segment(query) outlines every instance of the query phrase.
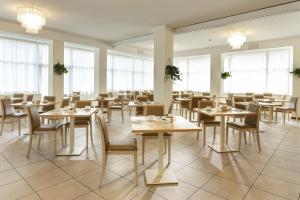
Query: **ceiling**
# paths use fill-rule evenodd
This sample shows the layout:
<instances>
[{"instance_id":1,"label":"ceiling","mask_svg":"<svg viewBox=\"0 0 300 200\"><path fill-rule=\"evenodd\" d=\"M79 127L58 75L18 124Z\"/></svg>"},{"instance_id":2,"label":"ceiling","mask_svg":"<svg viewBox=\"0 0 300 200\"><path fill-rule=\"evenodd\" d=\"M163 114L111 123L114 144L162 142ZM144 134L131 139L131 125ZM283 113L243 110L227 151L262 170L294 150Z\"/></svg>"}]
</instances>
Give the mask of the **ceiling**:
<instances>
[{"instance_id":1,"label":"ceiling","mask_svg":"<svg viewBox=\"0 0 300 200\"><path fill-rule=\"evenodd\" d=\"M215 28L199 30L185 33L176 34L174 38L174 51L181 51L195 49L199 49L207 47L217 46L228 45L226 41L229 33L233 31L242 31L246 33L247 37L247 42L254 42L273 39L289 37L296 36L300 36L300 12L294 12L290 13L283 14L254 19L228 25ZM147 41L131 44L131 46L143 49L153 50L153 43L152 39Z\"/></svg>"},{"instance_id":2,"label":"ceiling","mask_svg":"<svg viewBox=\"0 0 300 200\"><path fill-rule=\"evenodd\" d=\"M151 33L153 28L160 25L167 25L173 28L177 28L195 23L214 19L249 11L263 8L289 2L293 2L293 0L150 0L83 0L0 0L0 19L16 22L16 8L21 5L28 4L33 4L47 12L47 23L46 28L85 36L108 42L116 42L142 35ZM217 36L217 31L214 35ZM178 36L179 38L185 36Z\"/></svg>"}]
</instances>

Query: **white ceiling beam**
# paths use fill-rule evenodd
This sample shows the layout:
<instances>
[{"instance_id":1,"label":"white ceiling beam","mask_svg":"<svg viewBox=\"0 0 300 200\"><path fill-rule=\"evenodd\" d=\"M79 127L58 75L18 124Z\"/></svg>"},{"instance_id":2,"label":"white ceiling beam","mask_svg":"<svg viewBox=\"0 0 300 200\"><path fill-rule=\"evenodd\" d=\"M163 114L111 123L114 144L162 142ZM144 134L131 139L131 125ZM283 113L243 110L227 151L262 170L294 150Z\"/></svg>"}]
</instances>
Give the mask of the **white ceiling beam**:
<instances>
[{"instance_id":1,"label":"white ceiling beam","mask_svg":"<svg viewBox=\"0 0 300 200\"><path fill-rule=\"evenodd\" d=\"M203 22L200 22L193 24L180 27L174 28L174 33L177 34L188 32L197 31L197 30L213 28L223 26L240 22L250 20L256 19L269 16L276 15L293 12L300 11L300 1L297 1L293 2L275 6L261 9L244 13L238 14L217 19L214 19ZM112 43L111 42L111 46L115 47L124 45L128 45L136 43L141 42L152 40L153 40L153 33L149 33L149 34L128 39Z\"/></svg>"},{"instance_id":2,"label":"white ceiling beam","mask_svg":"<svg viewBox=\"0 0 300 200\"><path fill-rule=\"evenodd\" d=\"M296 1L298 2L294 2L277 6L267 8L240 14L238 14L230 16L217 19L210 20L205 22L201 22L194 24L173 29L175 33L182 33L195 31L199 30L204 29L214 28L240 22L250 20L261 18L269 16L277 15L286 13L295 12L300 10L300 1Z\"/></svg>"}]
</instances>

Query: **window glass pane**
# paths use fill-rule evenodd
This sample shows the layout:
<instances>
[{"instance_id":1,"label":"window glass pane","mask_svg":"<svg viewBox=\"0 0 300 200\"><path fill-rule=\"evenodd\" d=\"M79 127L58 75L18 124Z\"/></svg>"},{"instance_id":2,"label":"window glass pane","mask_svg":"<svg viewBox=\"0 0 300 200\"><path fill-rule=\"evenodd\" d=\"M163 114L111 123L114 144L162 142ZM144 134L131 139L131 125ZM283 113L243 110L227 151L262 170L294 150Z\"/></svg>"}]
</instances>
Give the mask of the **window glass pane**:
<instances>
[{"instance_id":1,"label":"window glass pane","mask_svg":"<svg viewBox=\"0 0 300 200\"><path fill-rule=\"evenodd\" d=\"M65 76L64 82L65 94L69 94L75 91L80 91L83 96L87 98L93 96L94 92L94 64L95 52L91 50L69 47L65 47L64 54L65 52L64 58L64 62L69 72Z\"/></svg>"},{"instance_id":2,"label":"window glass pane","mask_svg":"<svg viewBox=\"0 0 300 200\"><path fill-rule=\"evenodd\" d=\"M223 55L223 63L224 71L231 71L232 76L224 81L224 93L241 93L250 92L259 93L270 92L276 94L291 94L291 85L292 77L289 73L291 70L291 62L292 48L288 48L284 49L259 51L254 51L242 53L238 53L228 54Z\"/></svg>"},{"instance_id":3,"label":"window glass pane","mask_svg":"<svg viewBox=\"0 0 300 200\"><path fill-rule=\"evenodd\" d=\"M107 82L108 90L140 90L153 89L153 62L150 58L139 57L110 53L108 56L108 75Z\"/></svg>"},{"instance_id":4,"label":"window glass pane","mask_svg":"<svg viewBox=\"0 0 300 200\"><path fill-rule=\"evenodd\" d=\"M173 90L176 91L176 90L180 91L187 90L199 91L203 92L210 91L210 56L198 56L200 57L179 58L175 58L174 60L175 66L179 67L179 69L182 74L181 79L182 77L182 81L176 81L173 86Z\"/></svg>"},{"instance_id":5,"label":"window glass pane","mask_svg":"<svg viewBox=\"0 0 300 200\"><path fill-rule=\"evenodd\" d=\"M0 38L0 93L27 92L30 93L39 93L43 95L48 95L48 80L49 52L49 48L48 44L35 41L26 41L24 40L1 37Z\"/></svg>"}]
</instances>

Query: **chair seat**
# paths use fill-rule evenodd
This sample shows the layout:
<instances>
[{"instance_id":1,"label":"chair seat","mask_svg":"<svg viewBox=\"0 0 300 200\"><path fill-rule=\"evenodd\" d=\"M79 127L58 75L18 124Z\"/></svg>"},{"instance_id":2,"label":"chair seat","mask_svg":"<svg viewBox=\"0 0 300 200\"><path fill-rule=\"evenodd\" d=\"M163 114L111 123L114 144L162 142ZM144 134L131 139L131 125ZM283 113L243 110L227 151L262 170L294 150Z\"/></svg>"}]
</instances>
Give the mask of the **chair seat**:
<instances>
[{"instance_id":1,"label":"chair seat","mask_svg":"<svg viewBox=\"0 0 300 200\"><path fill-rule=\"evenodd\" d=\"M227 126L230 127L241 129L249 129L256 128L256 126L254 125L249 124L242 122L229 122L228 121Z\"/></svg>"},{"instance_id":2,"label":"chair seat","mask_svg":"<svg viewBox=\"0 0 300 200\"><path fill-rule=\"evenodd\" d=\"M140 134L144 137L158 137L158 133L156 132L152 132L154 133L142 133ZM164 137L168 137L172 136L172 134L167 132L165 134L164 132Z\"/></svg>"},{"instance_id":3,"label":"chair seat","mask_svg":"<svg viewBox=\"0 0 300 200\"><path fill-rule=\"evenodd\" d=\"M22 113L14 112L16 113L9 114L4 117L15 118L20 118L25 117L28 115L26 113Z\"/></svg>"},{"instance_id":4,"label":"chair seat","mask_svg":"<svg viewBox=\"0 0 300 200\"><path fill-rule=\"evenodd\" d=\"M44 124L34 130L35 131L56 131L62 127L64 125L62 124Z\"/></svg>"},{"instance_id":5,"label":"chair seat","mask_svg":"<svg viewBox=\"0 0 300 200\"><path fill-rule=\"evenodd\" d=\"M122 106L116 105L112 105L114 106L109 106L109 109L122 109Z\"/></svg>"},{"instance_id":6,"label":"chair seat","mask_svg":"<svg viewBox=\"0 0 300 200\"><path fill-rule=\"evenodd\" d=\"M212 120L202 120L201 123L205 125L216 125L220 126L220 121Z\"/></svg>"},{"instance_id":7,"label":"chair seat","mask_svg":"<svg viewBox=\"0 0 300 200\"><path fill-rule=\"evenodd\" d=\"M107 148L109 152L110 151L137 151L137 142L135 138L131 138L127 139L114 141L110 141Z\"/></svg>"},{"instance_id":8,"label":"chair seat","mask_svg":"<svg viewBox=\"0 0 300 200\"><path fill-rule=\"evenodd\" d=\"M296 109L284 107L278 107L277 106L276 111L293 111Z\"/></svg>"}]
</instances>

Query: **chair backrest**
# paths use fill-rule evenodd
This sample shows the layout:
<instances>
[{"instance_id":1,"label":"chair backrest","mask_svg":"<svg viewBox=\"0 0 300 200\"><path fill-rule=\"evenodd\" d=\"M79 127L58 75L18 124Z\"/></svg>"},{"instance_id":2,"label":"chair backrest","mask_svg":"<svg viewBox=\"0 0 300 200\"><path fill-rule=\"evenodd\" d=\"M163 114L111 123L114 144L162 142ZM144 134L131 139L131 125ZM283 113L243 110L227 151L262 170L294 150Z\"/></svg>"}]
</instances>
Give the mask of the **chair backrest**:
<instances>
[{"instance_id":1,"label":"chair backrest","mask_svg":"<svg viewBox=\"0 0 300 200\"><path fill-rule=\"evenodd\" d=\"M24 98L24 94L22 93L14 93L13 96L13 98Z\"/></svg>"},{"instance_id":2,"label":"chair backrest","mask_svg":"<svg viewBox=\"0 0 300 200\"><path fill-rule=\"evenodd\" d=\"M297 107L298 97L291 97L290 102L289 100L288 108L293 109L295 109L296 111Z\"/></svg>"},{"instance_id":3,"label":"chair backrest","mask_svg":"<svg viewBox=\"0 0 300 200\"><path fill-rule=\"evenodd\" d=\"M80 96L72 96L71 102L74 103L75 103L80 100Z\"/></svg>"},{"instance_id":4,"label":"chair backrest","mask_svg":"<svg viewBox=\"0 0 300 200\"><path fill-rule=\"evenodd\" d=\"M248 96L254 95L254 93L250 92L246 92L245 95Z\"/></svg>"},{"instance_id":5,"label":"chair backrest","mask_svg":"<svg viewBox=\"0 0 300 200\"><path fill-rule=\"evenodd\" d=\"M228 93L228 97L226 98L230 99L233 99L234 94L232 93Z\"/></svg>"},{"instance_id":6,"label":"chair backrest","mask_svg":"<svg viewBox=\"0 0 300 200\"><path fill-rule=\"evenodd\" d=\"M44 96L43 101L51 102L55 102L56 98L55 96Z\"/></svg>"},{"instance_id":7,"label":"chair backrest","mask_svg":"<svg viewBox=\"0 0 300 200\"><path fill-rule=\"evenodd\" d=\"M203 92L202 95L205 96L210 96L210 92Z\"/></svg>"},{"instance_id":8,"label":"chair backrest","mask_svg":"<svg viewBox=\"0 0 300 200\"><path fill-rule=\"evenodd\" d=\"M2 115L5 116L11 114L13 114L15 112L13 106L10 104L12 103L10 98L1 98L1 105Z\"/></svg>"},{"instance_id":9,"label":"chair backrest","mask_svg":"<svg viewBox=\"0 0 300 200\"><path fill-rule=\"evenodd\" d=\"M254 95L255 99L263 99L264 97L264 95L260 94L256 94Z\"/></svg>"},{"instance_id":10,"label":"chair backrest","mask_svg":"<svg viewBox=\"0 0 300 200\"><path fill-rule=\"evenodd\" d=\"M261 110L261 106L258 104L256 104L250 103L248 107L248 111L254 112L257 114L255 115L246 115L244 123L245 122L247 124L253 125L257 127L255 128L259 128L259 124L261 113L260 115Z\"/></svg>"},{"instance_id":11,"label":"chair backrest","mask_svg":"<svg viewBox=\"0 0 300 200\"><path fill-rule=\"evenodd\" d=\"M146 105L144 108L144 113L142 114L147 115L163 116L164 116L164 106L159 104L154 104L156 105Z\"/></svg>"},{"instance_id":12,"label":"chair backrest","mask_svg":"<svg viewBox=\"0 0 300 200\"><path fill-rule=\"evenodd\" d=\"M107 98L108 97L108 93L101 93L100 92L99 97L103 97Z\"/></svg>"},{"instance_id":13,"label":"chair backrest","mask_svg":"<svg viewBox=\"0 0 300 200\"><path fill-rule=\"evenodd\" d=\"M198 108L198 102L204 100L208 99L205 97L197 96L193 96L191 99L190 107L191 109L196 108Z\"/></svg>"},{"instance_id":14,"label":"chair backrest","mask_svg":"<svg viewBox=\"0 0 300 200\"><path fill-rule=\"evenodd\" d=\"M189 98L190 96L190 94L181 94L181 98Z\"/></svg>"},{"instance_id":15,"label":"chair backrest","mask_svg":"<svg viewBox=\"0 0 300 200\"><path fill-rule=\"evenodd\" d=\"M254 97L252 96L247 96L246 98L245 96L245 101L248 102L250 102L254 100Z\"/></svg>"},{"instance_id":16,"label":"chair backrest","mask_svg":"<svg viewBox=\"0 0 300 200\"><path fill-rule=\"evenodd\" d=\"M65 108L65 107L69 106L70 100L70 98L65 98L62 100L61 107L61 108Z\"/></svg>"},{"instance_id":17,"label":"chair backrest","mask_svg":"<svg viewBox=\"0 0 300 200\"><path fill-rule=\"evenodd\" d=\"M175 99L179 98L179 94L173 94L172 98L173 96L173 100L177 100Z\"/></svg>"},{"instance_id":18,"label":"chair backrest","mask_svg":"<svg viewBox=\"0 0 300 200\"><path fill-rule=\"evenodd\" d=\"M35 105L27 105L25 108L26 111L28 115L29 121L30 134L32 134L35 129L41 126L40 117L38 115L38 111Z\"/></svg>"},{"instance_id":19,"label":"chair backrest","mask_svg":"<svg viewBox=\"0 0 300 200\"><path fill-rule=\"evenodd\" d=\"M73 91L72 94L74 95L76 95L80 96L81 92L79 91Z\"/></svg>"},{"instance_id":20,"label":"chair backrest","mask_svg":"<svg viewBox=\"0 0 300 200\"><path fill-rule=\"evenodd\" d=\"M103 151L106 152L107 150L107 148L109 144L109 137L107 128L104 116L100 113L96 115L96 117L98 120L101 127L101 131L99 132L101 132L102 144Z\"/></svg>"},{"instance_id":21,"label":"chair backrest","mask_svg":"<svg viewBox=\"0 0 300 200\"><path fill-rule=\"evenodd\" d=\"M213 101L200 100L199 102L198 100L198 108L202 108L213 107L214 103L213 105Z\"/></svg>"},{"instance_id":22,"label":"chair backrest","mask_svg":"<svg viewBox=\"0 0 300 200\"><path fill-rule=\"evenodd\" d=\"M226 97L226 105L229 106L233 106L233 100L231 99L227 99Z\"/></svg>"},{"instance_id":23,"label":"chair backrest","mask_svg":"<svg viewBox=\"0 0 300 200\"><path fill-rule=\"evenodd\" d=\"M28 102L34 101L33 100L34 95L32 94L27 94L26 97L25 101Z\"/></svg>"},{"instance_id":24,"label":"chair backrest","mask_svg":"<svg viewBox=\"0 0 300 200\"><path fill-rule=\"evenodd\" d=\"M272 93L264 93L263 96L270 97L272 97Z\"/></svg>"},{"instance_id":25,"label":"chair backrest","mask_svg":"<svg viewBox=\"0 0 300 200\"><path fill-rule=\"evenodd\" d=\"M136 97L136 100L139 102L147 102L148 101L148 97L144 95L140 95Z\"/></svg>"},{"instance_id":26,"label":"chair backrest","mask_svg":"<svg viewBox=\"0 0 300 200\"><path fill-rule=\"evenodd\" d=\"M233 98L234 102L245 102L245 97L238 96L234 96Z\"/></svg>"},{"instance_id":27,"label":"chair backrest","mask_svg":"<svg viewBox=\"0 0 300 200\"><path fill-rule=\"evenodd\" d=\"M148 94L146 95L148 100L149 101L153 102L154 100L154 95L152 94Z\"/></svg>"},{"instance_id":28,"label":"chair backrest","mask_svg":"<svg viewBox=\"0 0 300 200\"><path fill-rule=\"evenodd\" d=\"M91 101L87 100L78 100L80 101L76 101L75 106L77 108L85 108L85 106L91 106Z\"/></svg>"},{"instance_id":29,"label":"chair backrest","mask_svg":"<svg viewBox=\"0 0 300 200\"><path fill-rule=\"evenodd\" d=\"M201 100L203 101L198 101L198 108L201 109L209 107L213 107L214 103L213 105L213 101L209 101L203 100L205 101ZM216 117L206 115L201 113L199 114L199 118L200 122L202 120L214 120L215 118Z\"/></svg>"}]
</instances>

